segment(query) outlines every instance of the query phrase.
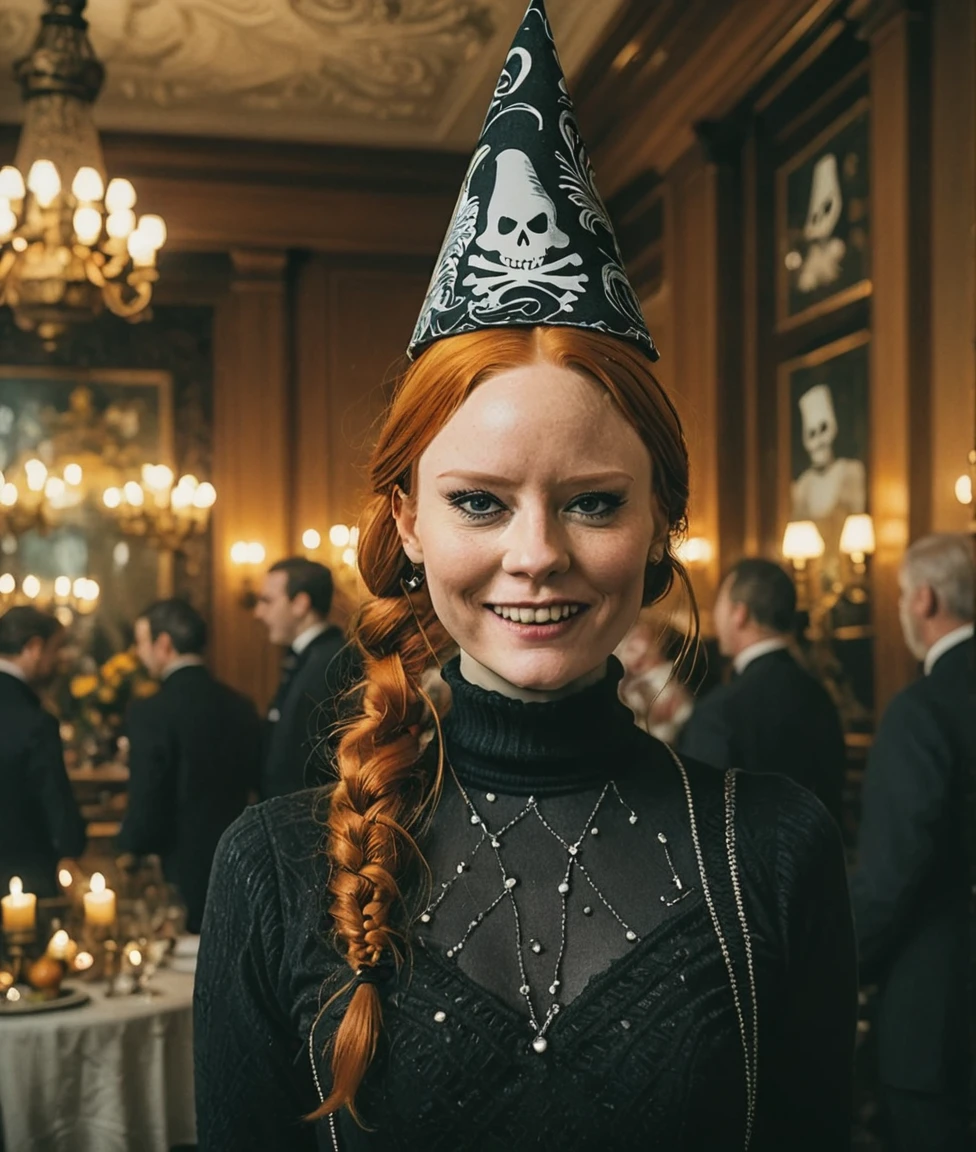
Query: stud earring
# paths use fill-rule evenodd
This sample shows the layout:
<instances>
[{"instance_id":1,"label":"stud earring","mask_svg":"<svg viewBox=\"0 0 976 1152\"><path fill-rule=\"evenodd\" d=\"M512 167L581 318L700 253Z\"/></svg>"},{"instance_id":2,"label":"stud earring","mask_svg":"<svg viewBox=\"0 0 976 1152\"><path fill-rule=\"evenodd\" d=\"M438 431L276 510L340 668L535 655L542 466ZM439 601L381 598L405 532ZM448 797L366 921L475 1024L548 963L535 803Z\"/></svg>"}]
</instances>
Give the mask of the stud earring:
<instances>
[{"instance_id":1,"label":"stud earring","mask_svg":"<svg viewBox=\"0 0 976 1152\"><path fill-rule=\"evenodd\" d=\"M426 576L423 568L416 565L411 565L411 571L410 575L402 579L401 583L408 592L415 592L424 584Z\"/></svg>"}]
</instances>

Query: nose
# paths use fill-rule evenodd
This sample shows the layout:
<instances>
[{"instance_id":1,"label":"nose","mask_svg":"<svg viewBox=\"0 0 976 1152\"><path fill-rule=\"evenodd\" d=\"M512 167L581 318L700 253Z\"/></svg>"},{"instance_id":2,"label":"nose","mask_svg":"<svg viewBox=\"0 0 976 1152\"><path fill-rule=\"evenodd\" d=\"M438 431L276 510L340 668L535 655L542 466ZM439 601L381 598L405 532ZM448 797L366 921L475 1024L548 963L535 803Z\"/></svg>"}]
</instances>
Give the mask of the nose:
<instances>
[{"instance_id":1,"label":"nose","mask_svg":"<svg viewBox=\"0 0 976 1152\"><path fill-rule=\"evenodd\" d=\"M529 237L526 231L523 229L520 233L517 239L517 246L529 246Z\"/></svg>"},{"instance_id":2,"label":"nose","mask_svg":"<svg viewBox=\"0 0 976 1152\"><path fill-rule=\"evenodd\" d=\"M505 533L505 553L502 560L502 568L507 574L528 577L536 583L543 583L548 577L566 572L572 563L567 539L558 518L545 509L521 509L514 516Z\"/></svg>"}]
</instances>

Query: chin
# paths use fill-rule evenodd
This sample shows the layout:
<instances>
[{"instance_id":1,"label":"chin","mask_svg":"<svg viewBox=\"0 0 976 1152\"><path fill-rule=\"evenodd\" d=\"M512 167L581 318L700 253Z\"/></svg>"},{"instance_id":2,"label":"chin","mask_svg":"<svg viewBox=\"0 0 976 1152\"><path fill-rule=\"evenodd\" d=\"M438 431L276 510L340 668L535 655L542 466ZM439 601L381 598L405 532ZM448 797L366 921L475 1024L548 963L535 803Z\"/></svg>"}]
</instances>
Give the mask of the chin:
<instances>
[{"instance_id":1,"label":"chin","mask_svg":"<svg viewBox=\"0 0 976 1152\"><path fill-rule=\"evenodd\" d=\"M477 659L496 675L518 688L527 691L545 693L561 691L591 673L606 660L607 655L597 655L591 660L581 658L581 654L550 650L537 652L514 658L511 654L502 654L497 658Z\"/></svg>"}]
</instances>

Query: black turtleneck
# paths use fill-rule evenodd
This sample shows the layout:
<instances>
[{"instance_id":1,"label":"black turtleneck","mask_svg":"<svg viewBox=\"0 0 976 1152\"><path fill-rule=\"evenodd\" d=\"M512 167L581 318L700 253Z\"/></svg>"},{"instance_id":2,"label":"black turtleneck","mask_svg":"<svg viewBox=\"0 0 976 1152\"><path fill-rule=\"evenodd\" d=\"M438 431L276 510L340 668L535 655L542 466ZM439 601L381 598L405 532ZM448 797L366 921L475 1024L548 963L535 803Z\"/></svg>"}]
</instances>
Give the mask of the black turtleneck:
<instances>
[{"instance_id":1,"label":"black turtleneck","mask_svg":"<svg viewBox=\"0 0 976 1152\"><path fill-rule=\"evenodd\" d=\"M723 775L691 761L686 782L667 748L638 730L615 694L620 668L612 661L605 679L569 697L549 703L522 703L466 683L455 661L443 673L453 698L443 726L447 767L441 801L421 845L431 871L433 908L417 885L408 893L413 919L404 926L409 958L398 975L382 984L383 1036L358 1098L368 1130L343 1115L338 1124L339 1148L353 1150L667 1149L671 1152L737 1152L745 1146L745 1061L739 1011L753 1052L753 1005L758 1006L758 1086L752 1152L820 1152L847 1147L857 975L842 852L835 826L814 797L777 775L736 779L736 878L753 954L751 977L727 851ZM311 1029L321 1087L329 1089L329 1043L349 999L346 993L318 1012L350 976L330 937L319 797L305 792L251 808L225 836L215 862L197 972L195 1039L200 1151L333 1148L327 1124L307 1127L298 1119L319 1102L307 1056ZM561 1005L533 1048L553 1003Z\"/></svg>"}]
</instances>

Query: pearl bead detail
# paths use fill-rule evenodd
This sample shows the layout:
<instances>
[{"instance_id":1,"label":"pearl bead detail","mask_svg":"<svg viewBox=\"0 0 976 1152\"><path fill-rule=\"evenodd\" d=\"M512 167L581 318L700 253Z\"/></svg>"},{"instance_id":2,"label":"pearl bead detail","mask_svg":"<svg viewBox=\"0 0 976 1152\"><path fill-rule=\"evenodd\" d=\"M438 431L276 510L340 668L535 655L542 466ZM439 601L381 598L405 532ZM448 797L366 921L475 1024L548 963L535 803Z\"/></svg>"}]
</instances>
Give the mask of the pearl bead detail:
<instances>
[{"instance_id":1,"label":"pearl bead detail","mask_svg":"<svg viewBox=\"0 0 976 1152\"><path fill-rule=\"evenodd\" d=\"M535 1038L532 1042L532 1049L538 1054L544 1053L547 1049L548 1043L545 1037L540 1035Z\"/></svg>"}]
</instances>

